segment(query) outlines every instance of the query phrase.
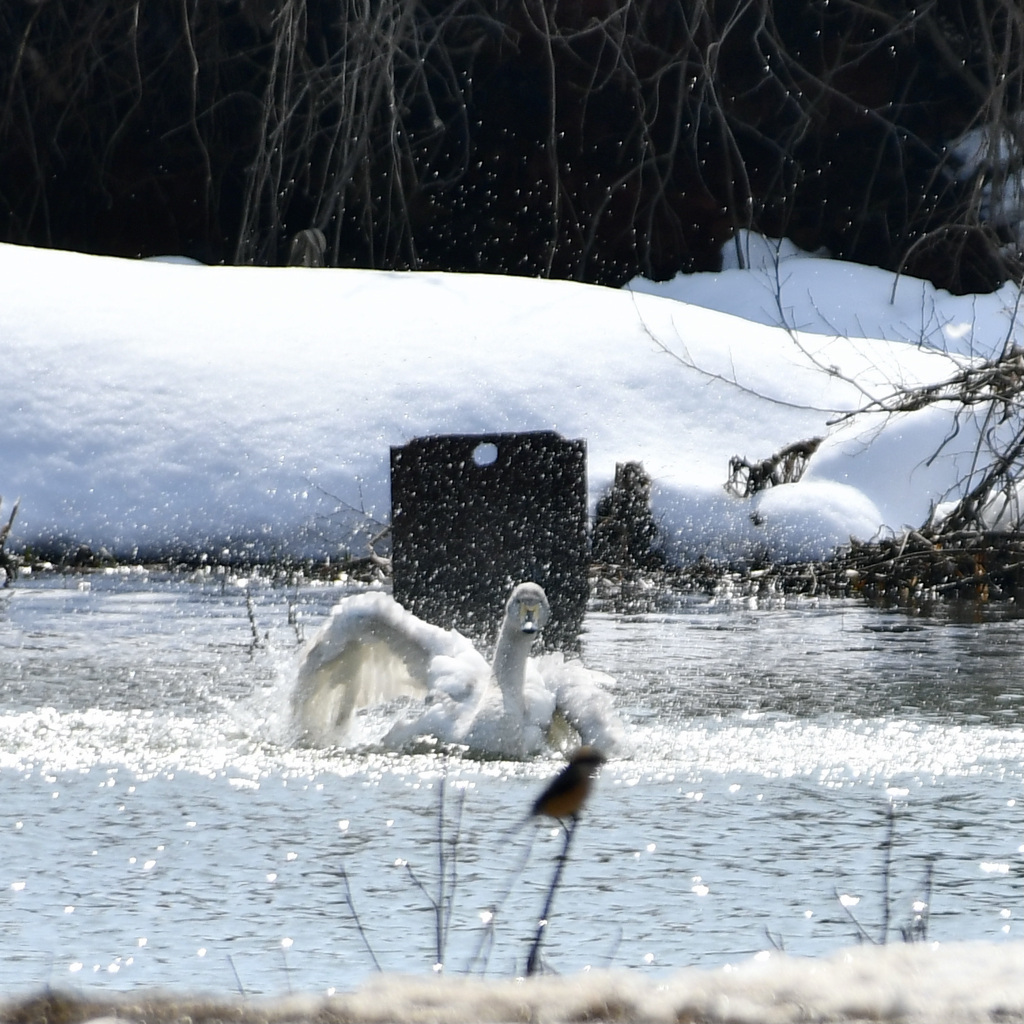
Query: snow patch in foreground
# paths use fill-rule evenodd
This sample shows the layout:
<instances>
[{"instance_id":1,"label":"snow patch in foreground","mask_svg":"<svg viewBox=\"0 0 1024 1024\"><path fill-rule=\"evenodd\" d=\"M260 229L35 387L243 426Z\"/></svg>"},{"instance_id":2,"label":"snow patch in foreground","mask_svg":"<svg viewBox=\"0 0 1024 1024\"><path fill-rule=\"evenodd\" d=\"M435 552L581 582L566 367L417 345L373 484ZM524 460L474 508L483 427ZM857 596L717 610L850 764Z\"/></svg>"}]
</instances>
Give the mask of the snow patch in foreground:
<instances>
[{"instance_id":1,"label":"snow patch in foreground","mask_svg":"<svg viewBox=\"0 0 1024 1024\"><path fill-rule=\"evenodd\" d=\"M108 1015L129 1020L187 1014L193 1017L227 1016L236 1021L303 1020L421 1024L485 1024L516 1021L551 1024L574 1021L655 1022L705 1021L738 1024L796 1024L809 1021L858 1021L942 1024L1024 1021L1024 944L960 943L857 947L817 961L764 953L747 962L711 971L690 967L660 980L636 973L594 971L575 975L501 981L449 976L409 977L382 974L352 994L320 996L300 995L258 1000L204 1000L197 997L138 993L115 1000L83 1000L80 1009L93 1017ZM16 1008L0 1006L5 1015Z\"/></svg>"}]
</instances>

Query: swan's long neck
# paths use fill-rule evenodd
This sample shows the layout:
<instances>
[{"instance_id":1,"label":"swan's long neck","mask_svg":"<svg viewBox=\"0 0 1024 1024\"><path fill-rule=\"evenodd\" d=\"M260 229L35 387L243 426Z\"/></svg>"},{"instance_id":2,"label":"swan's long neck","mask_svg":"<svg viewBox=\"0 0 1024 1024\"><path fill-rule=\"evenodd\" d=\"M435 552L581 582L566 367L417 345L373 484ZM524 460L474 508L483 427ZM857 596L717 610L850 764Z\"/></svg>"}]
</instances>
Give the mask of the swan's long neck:
<instances>
[{"instance_id":1,"label":"swan's long neck","mask_svg":"<svg viewBox=\"0 0 1024 1024\"><path fill-rule=\"evenodd\" d=\"M514 756L523 756L525 743L527 709L524 691L528 658L533 641L545 624L549 612L546 598L541 588L532 584L521 584L514 591L507 605L493 660L493 675L501 693L502 701L501 729L503 746Z\"/></svg>"},{"instance_id":2,"label":"swan's long neck","mask_svg":"<svg viewBox=\"0 0 1024 1024\"><path fill-rule=\"evenodd\" d=\"M495 679L501 691L506 711L514 709L522 714L524 707L523 690L525 678L526 666L535 633L523 632L512 619L505 619L494 654L493 669Z\"/></svg>"}]
</instances>

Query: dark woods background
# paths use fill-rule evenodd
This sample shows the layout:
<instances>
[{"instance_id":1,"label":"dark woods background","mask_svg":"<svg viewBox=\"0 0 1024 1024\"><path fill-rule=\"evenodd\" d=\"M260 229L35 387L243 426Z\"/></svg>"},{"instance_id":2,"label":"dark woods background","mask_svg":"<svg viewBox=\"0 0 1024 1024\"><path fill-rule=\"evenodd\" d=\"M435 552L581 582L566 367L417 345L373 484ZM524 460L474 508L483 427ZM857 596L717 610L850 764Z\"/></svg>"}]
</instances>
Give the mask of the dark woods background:
<instances>
[{"instance_id":1,"label":"dark woods background","mask_svg":"<svg viewBox=\"0 0 1024 1024\"><path fill-rule=\"evenodd\" d=\"M188 254L207 262L284 263L292 234L309 227L324 230L329 265L470 270L563 277L617 285L639 273L661 280L681 270L715 269L720 247L744 226L854 260L909 272L958 291L990 290L1018 270L1017 225L991 203L1017 171L1024 62L1024 10L1018 0L766 0L3 0L0 10L0 237L7 241L123 255ZM999 158L968 166L949 148L966 130L984 128Z\"/></svg>"}]
</instances>

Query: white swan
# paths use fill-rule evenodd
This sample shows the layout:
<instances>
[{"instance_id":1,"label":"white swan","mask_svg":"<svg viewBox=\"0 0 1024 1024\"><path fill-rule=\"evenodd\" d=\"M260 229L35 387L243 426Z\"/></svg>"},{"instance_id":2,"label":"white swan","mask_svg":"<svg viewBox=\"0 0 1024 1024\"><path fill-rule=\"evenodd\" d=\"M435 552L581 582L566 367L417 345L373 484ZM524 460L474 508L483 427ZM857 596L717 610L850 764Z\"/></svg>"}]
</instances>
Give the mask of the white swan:
<instances>
[{"instance_id":1,"label":"white swan","mask_svg":"<svg viewBox=\"0 0 1024 1024\"><path fill-rule=\"evenodd\" d=\"M390 749L400 749L423 739L467 747L472 753L522 759L559 743L559 733L576 733L580 741L610 752L623 745L623 731L606 688L613 680L555 652L530 659L531 646L551 614L543 588L530 582L518 585L508 599L492 665L458 631L441 629L417 618L381 591L344 598L332 611L330 619L303 651L293 698L293 713L305 741L319 745L344 742L356 708L408 695L415 697L412 715L393 725L380 742Z\"/></svg>"}]
</instances>

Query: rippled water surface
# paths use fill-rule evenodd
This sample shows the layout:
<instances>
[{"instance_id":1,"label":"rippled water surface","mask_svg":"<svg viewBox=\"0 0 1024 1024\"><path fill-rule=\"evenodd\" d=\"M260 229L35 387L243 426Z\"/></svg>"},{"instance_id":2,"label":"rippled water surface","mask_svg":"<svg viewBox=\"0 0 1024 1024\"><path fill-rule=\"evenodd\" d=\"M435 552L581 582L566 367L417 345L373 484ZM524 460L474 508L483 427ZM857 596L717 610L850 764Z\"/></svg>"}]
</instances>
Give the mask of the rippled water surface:
<instances>
[{"instance_id":1,"label":"rippled water surface","mask_svg":"<svg viewBox=\"0 0 1024 1024\"><path fill-rule=\"evenodd\" d=\"M555 757L525 764L293 747L287 700L299 637L314 630L343 589L278 587L256 580L162 577L139 572L23 580L0 596L0 938L0 993L13 994L49 985L84 989L140 985L254 993L351 988L375 968L428 973L437 960L439 855L456 883L444 946L445 970L520 971L563 837L542 825L508 831L560 763ZM884 920L883 882L889 807L894 808L889 913L891 941L916 924L936 940L1020 938L1021 782L1024 748L1023 623L1012 616L944 610L938 618L877 611L849 602L802 600L761 606L743 601L663 603L663 610L635 616L593 611L587 618L583 659L616 677L616 702L627 724L633 750L606 766L574 844L546 937L546 963L559 972L606 964L650 970L739 959L775 943L797 954L821 954L852 942L859 926L877 939ZM500 902L488 932L481 921Z\"/></svg>"}]
</instances>

